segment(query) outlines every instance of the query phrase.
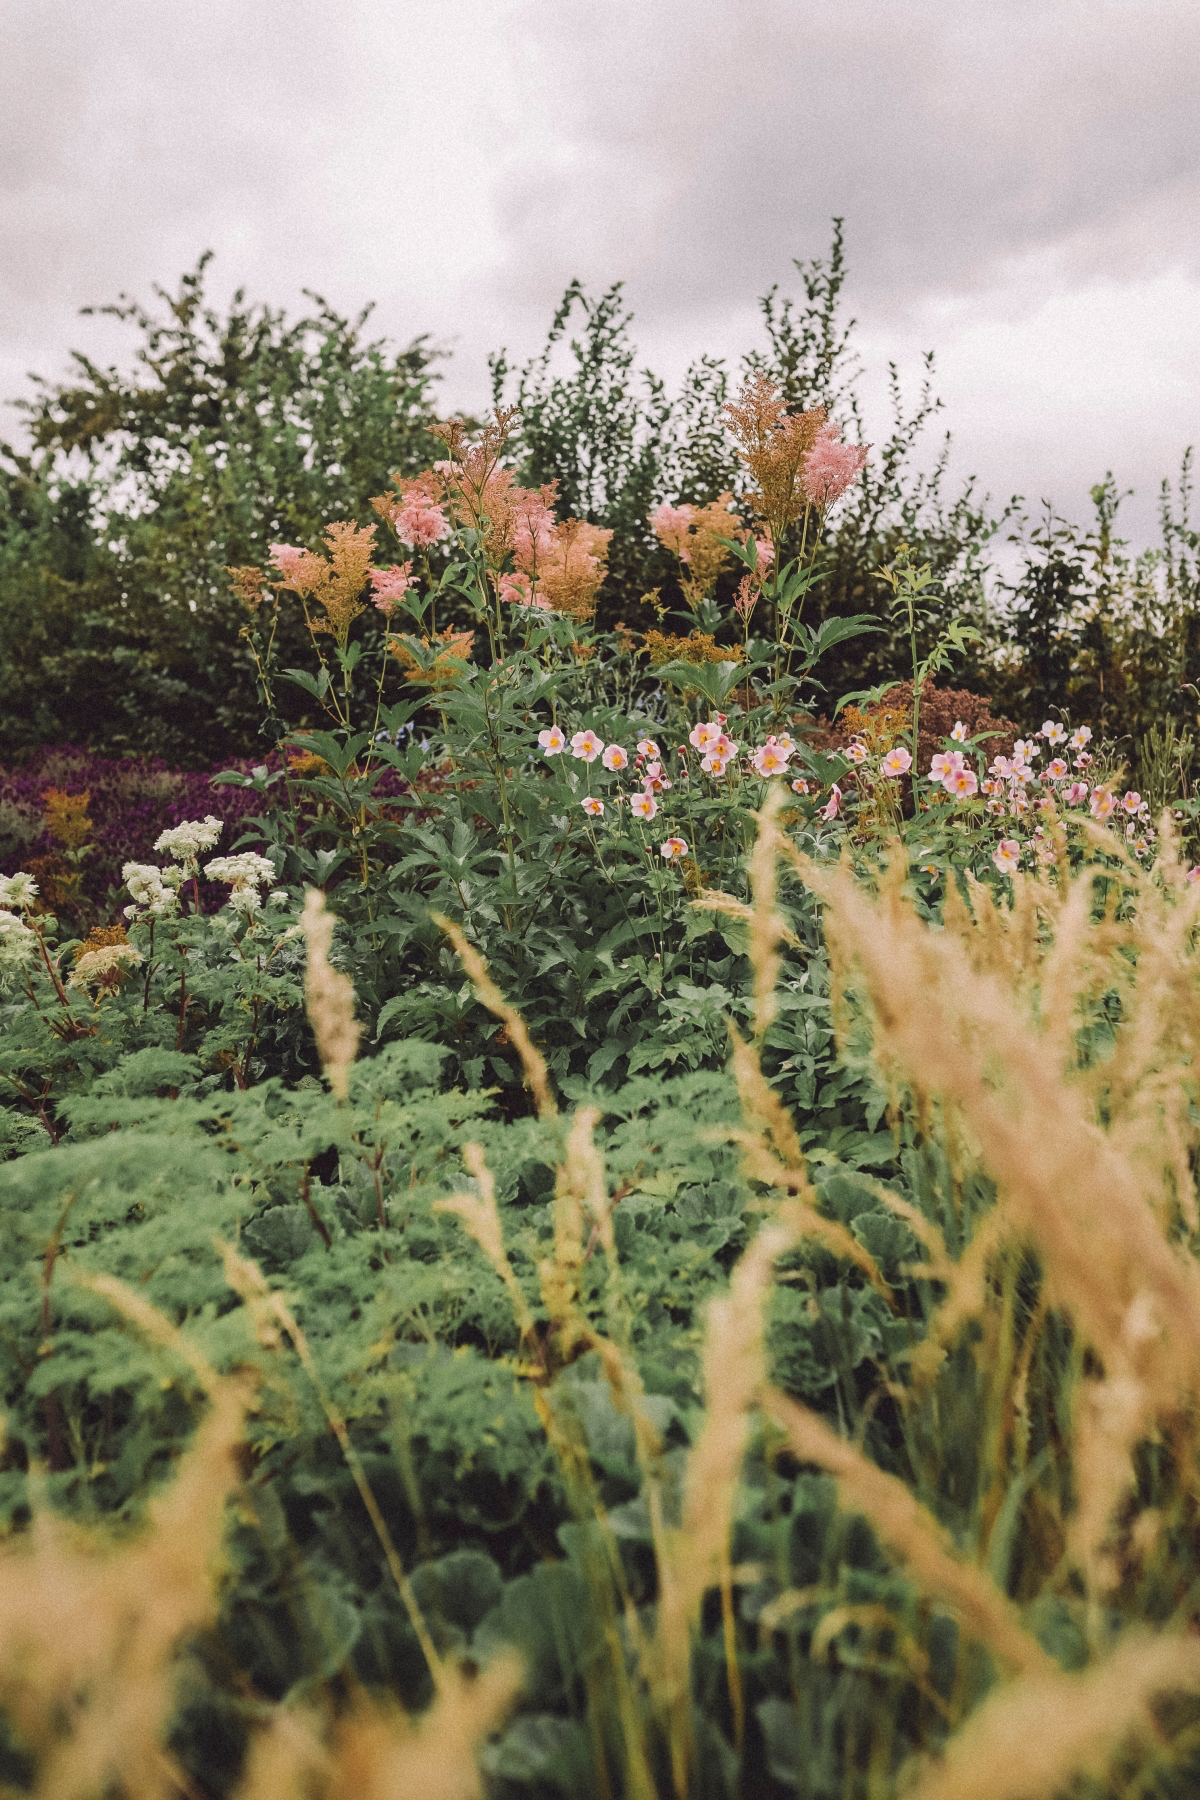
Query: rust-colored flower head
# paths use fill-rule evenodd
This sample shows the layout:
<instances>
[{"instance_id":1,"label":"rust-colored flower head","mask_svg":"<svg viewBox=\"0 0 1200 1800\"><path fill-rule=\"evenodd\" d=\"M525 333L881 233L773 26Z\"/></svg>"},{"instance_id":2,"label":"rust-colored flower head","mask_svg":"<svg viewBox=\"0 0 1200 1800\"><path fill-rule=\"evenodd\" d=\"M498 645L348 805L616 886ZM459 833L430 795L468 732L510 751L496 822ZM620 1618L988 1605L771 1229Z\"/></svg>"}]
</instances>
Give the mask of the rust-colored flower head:
<instances>
[{"instance_id":1,"label":"rust-colored flower head","mask_svg":"<svg viewBox=\"0 0 1200 1800\"><path fill-rule=\"evenodd\" d=\"M540 588L551 608L568 616L578 623L584 623L591 618L595 610L597 595L606 573L608 548L613 532L582 521L568 519L553 528L551 545L540 559Z\"/></svg>"},{"instance_id":2,"label":"rust-colored flower head","mask_svg":"<svg viewBox=\"0 0 1200 1800\"><path fill-rule=\"evenodd\" d=\"M283 545L271 545L272 560L280 575L279 586L295 592L306 605L311 600L321 607L325 617L307 619L311 632L331 634L340 648L345 648L351 623L366 609L362 595L370 581L376 526L360 528L348 521L331 523L323 533L328 556Z\"/></svg>"},{"instance_id":3,"label":"rust-colored flower head","mask_svg":"<svg viewBox=\"0 0 1200 1800\"><path fill-rule=\"evenodd\" d=\"M823 405L798 413L787 413L778 388L763 371L751 372L736 400L724 407L725 424L738 444L740 454L754 485L753 502L767 525L773 546L777 546L788 526L800 518L811 501L804 484L804 464L828 418Z\"/></svg>"},{"instance_id":4,"label":"rust-colored flower head","mask_svg":"<svg viewBox=\"0 0 1200 1800\"><path fill-rule=\"evenodd\" d=\"M501 468L499 458L518 415L515 408L498 408L473 441L462 418L440 422L431 429L447 445L448 457L435 465L435 472L443 480L451 514L456 522L483 533L485 554L495 570L500 568L513 546L512 490L514 485L511 471Z\"/></svg>"},{"instance_id":5,"label":"rust-colored flower head","mask_svg":"<svg viewBox=\"0 0 1200 1800\"><path fill-rule=\"evenodd\" d=\"M256 613L267 597L269 585L261 569L252 566L227 566L226 571L230 578L231 588L236 596L251 614Z\"/></svg>"},{"instance_id":6,"label":"rust-colored flower head","mask_svg":"<svg viewBox=\"0 0 1200 1800\"><path fill-rule=\"evenodd\" d=\"M427 668L403 639L390 639L388 645L390 652L401 663L410 684L435 688L452 685L461 673L455 664L469 659L474 641L473 631L458 631L451 625L431 639L423 636L420 641L422 649L428 652L435 646L440 647L433 661Z\"/></svg>"},{"instance_id":7,"label":"rust-colored flower head","mask_svg":"<svg viewBox=\"0 0 1200 1800\"><path fill-rule=\"evenodd\" d=\"M77 850L90 841L94 827L88 813L90 790L72 794L51 786L41 795L47 831L52 840L66 850Z\"/></svg>"},{"instance_id":8,"label":"rust-colored flower head","mask_svg":"<svg viewBox=\"0 0 1200 1800\"><path fill-rule=\"evenodd\" d=\"M694 609L710 594L720 573L731 559L726 540L742 537L744 522L733 509L733 494L726 492L704 506L662 504L651 514L650 524L660 542L679 558L681 587L688 604Z\"/></svg>"}]
</instances>

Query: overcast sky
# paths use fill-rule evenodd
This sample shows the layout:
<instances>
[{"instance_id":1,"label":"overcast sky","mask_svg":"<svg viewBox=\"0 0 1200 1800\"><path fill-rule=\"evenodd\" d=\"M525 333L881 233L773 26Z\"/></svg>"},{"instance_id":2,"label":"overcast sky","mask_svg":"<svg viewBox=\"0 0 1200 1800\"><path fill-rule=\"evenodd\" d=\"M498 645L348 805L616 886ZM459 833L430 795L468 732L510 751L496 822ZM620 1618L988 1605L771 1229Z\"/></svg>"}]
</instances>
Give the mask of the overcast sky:
<instances>
[{"instance_id":1,"label":"overcast sky","mask_svg":"<svg viewBox=\"0 0 1200 1800\"><path fill-rule=\"evenodd\" d=\"M403 339L425 330L456 348L445 386L450 404L483 404L489 348L534 349L565 281L576 274L595 287L625 278L645 357L673 378L704 349L735 355L756 339L755 295L827 246L831 214L845 214L853 310L874 394L889 357L917 380L921 351L936 349L957 473L1082 514L1089 485L1109 468L1138 494L1127 519L1138 541L1151 534L1157 485L1200 434L1200 7L1195 0L558 0L88 0L0 0L0 396L22 392L27 370L62 373L69 348L120 355L113 325L76 317L81 306L171 283L207 247L216 252L212 287L295 307L307 285L347 310L374 298L380 329Z\"/></svg>"}]
</instances>

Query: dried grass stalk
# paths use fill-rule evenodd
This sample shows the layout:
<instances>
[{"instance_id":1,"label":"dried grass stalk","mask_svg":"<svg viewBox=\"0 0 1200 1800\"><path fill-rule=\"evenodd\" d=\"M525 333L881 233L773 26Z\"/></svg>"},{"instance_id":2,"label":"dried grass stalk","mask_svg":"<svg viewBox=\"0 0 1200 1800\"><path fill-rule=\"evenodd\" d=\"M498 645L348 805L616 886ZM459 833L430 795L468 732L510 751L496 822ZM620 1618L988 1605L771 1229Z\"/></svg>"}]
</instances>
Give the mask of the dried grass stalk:
<instances>
[{"instance_id":1,"label":"dried grass stalk","mask_svg":"<svg viewBox=\"0 0 1200 1800\"><path fill-rule=\"evenodd\" d=\"M148 1503L144 1524L133 1538L82 1529L38 1512L28 1534L9 1540L0 1552L0 1703L37 1767L32 1792L37 1800L86 1800L117 1789L131 1800L166 1800L179 1794L178 1775L163 1744L175 1696L178 1650L187 1638L216 1621L214 1578L221 1566L226 1499L239 1480L237 1457L252 1389L248 1383L218 1376L168 1321L117 1280L99 1277L87 1282L151 1337L182 1356L205 1384L211 1405L171 1483Z\"/></svg>"},{"instance_id":2,"label":"dried grass stalk","mask_svg":"<svg viewBox=\"0 0 1200 1800\"><path fill-rule=\"evenodd\" d=\"M1076 1559L1093 1584L1106 1585L1116 1572L1104 1549L1108 1524L1130 1481L1132 1450L1162 1416L1190 1412L1200 1386L1200 1267L1169 1235L1171 1209L1161 1203L1163 1160L1149 1140L1162 1136L1166 1088L1173 1083L1186 1098L1171 1115L1191 1146L1196 1128L1183 1122L1195 1033L1197 960L1191 949L1195 903L1160 888L1137 932L1138 988L1146 979L1147 997L1129 1010L1132 1061L1140 1082L1116 1087L1105 1069L1097 1077L1118 1115L1106 1131L1096 1117L1095 1085L1053 1066L1046 1045L1069 1041L1067 995L1075 985L1057 968L1056 1017L1043 1033L1009 978L979 966L960 934L931 932L893 891L872 899L845 869L821 870L799 859L807 882L827 901L827 936L843 981L859 979L872 1005L877 1053L897 1069L927 1105L935 1095L962 1120L997 1187L1004 1232L1039 1247L1049 1303L1069 1311L1103 1365L1103 1380L1086 1384L1087 1402L1078 1409ZM1059 909L1078 943L1077 910L1069 900ZM1143 1029L1139 1007L1154 1013L1153 1023Z\"/></svg>"},{"instance_id":3,"label":"dried grass stalk","mask_svg":"<svg viewBox=\"0 0 1200 1800\"><path fill-rule=\"evenodd\" d=\"M307 948L305 984L306 1005L321 1060L334 1095L343 1102L348 1096L348 1072L356 1057L360 1031L354 1015L354 989L349 977L335 970L328 960L336 919L326 911L324 894L320 890L308 889L301 921Z\"/></svg>"},{"instance_id":4,"label":"dried grass stalk","mask_svg":"<svg viewBox=\"0 0 1200 1800\"><path fill-rule=\"evenodd\" d=\"M539 1117L554 1117L557 1113L557 1107L550 1089L547 1067L540 1053L533 1044L521 1015L506 1000L490 976L485 960L468 941L458 925L442 914L435 912L430 916L450 940L470 978L481 1003L504 1023L510 1041L517 1050L524 1072L526 1084L533 1096Z\"/></svg>"},{"instance_id":5,"label":"dried grass stalk","mask_svg":"<svg viewBox=\"0 0 1200 1800\"><path fill-rule=\"evenodd\" d=\"M469 1172L479 1184L480 1194L460 1193L434 1203L432 1210L458 1216L469 1234L481 1248L504 1283L510 1297L516 1319L523 1338L533 1337L535 1329L531 1310L507 1254L495 1191L495 1184L480 1144L470 1143L463 1146L463 1158Z\"/></svg>"},{"instance_id":6,"label":"dried grass stalk","mask_svg":"<svg viewBox=\"0 0 1200 1800\"><path fill-rule=\"evenodd\" d=\"M379 1708L362 1699L351 1712L323 1728L319 1718L280 1711L253 1744L237 1800L278 1800L303 1795L309 1800L439 1800L481 1800L482 1790L476 1754L480 1741L501 1726L521 1690L521 1666L518 1658L505 1654L473 1678L453 1670L429 1711L414 1721L396 1707Z\"/></svg>"},{"instance_id":7,"label":"dried grass stalk","mask_svg":"<svg viewBox=\"0 0 1200 1800\"><path fill-rule=\"evenodd\" d=\"M735 1498L758 1398L765 1381L763 1306L772 1281L775 1261L795 1240L787 1225L773 1224L759 1233L733 1270L728 1295L709 1303L703 1362L706 1408L703 1426L688 1459L681 1527L665 1534L659 1557L659 1600L653 1674L659 1702L667 1717L674 1785L679 1800L686 1800L692 1749L689 1708L691 1643L705 1592L715 1584L721 1588L727 1668L736 1737L740 1738L742 1699L733 1638L732 1577L729 1544Z\"/></svg>"},{"instance_id":8,"label":"dried grass stalk","mask_svg":"<svg viewBox=\"0 0 1200 1800\"><path fill-rule=\"evenodd\" d=\"M1131 1634L1102 1662L1079 1673L1054 1671L1016 1681L991 1695L954 1736L941 1760L923 1770L908 1793L908 1800L1051 1800L1077 1774L1103 1775L1119 1751L1154 1742L1160 1735L1151 1711L1154 1700L1170 1692L1200 1691L1200 1639Z\"/></svg>"},{"instance_id":9,"label":"dried grass stalk","mask_svg":"<svg viewBox=\"0 0 1200 1800\"><path fill-rule=\"evenodd\" d=\"M813 1413L773 1389L764 1398L765 1411L783 1428L795 1456L824 1468L836 1478L843 1503L866 1516L895 1556L908 1565L921 1586L955 1613L970 1632L985 1644L1007 1668L1024 1673L1048 1673L1055 1664L1022 1626L1016 1608L979 1569L961 1560L942 1527L902 1482L877 1467Z\"/></svg>"}]
</instances>

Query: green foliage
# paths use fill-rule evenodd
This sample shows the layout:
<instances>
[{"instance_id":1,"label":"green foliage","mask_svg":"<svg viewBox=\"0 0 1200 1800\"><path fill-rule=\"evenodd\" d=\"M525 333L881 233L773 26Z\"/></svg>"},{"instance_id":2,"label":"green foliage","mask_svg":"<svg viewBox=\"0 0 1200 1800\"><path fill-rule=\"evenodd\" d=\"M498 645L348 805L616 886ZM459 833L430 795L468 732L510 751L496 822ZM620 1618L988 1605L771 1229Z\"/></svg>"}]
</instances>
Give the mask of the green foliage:
<instances>
[{"instance_id":1,"label":"green foliage","mask_svg":"<svg viewBox=\"0 0 1200 1800\"><path fill-rule=\"evenodd\" d=\"M84 739L100 750L147 750L189 767L257 747L261 706L252 662L239 638L245 614L230 590L227 566L263 561L273 540L312 542L331 518L361 517L391 470L411 471L429 458L431 354L420 340L400 352L363 334L368 314L345 320L318 299L312 315L292 321L270 307L248 308L239 291L224 317L205 300L205 256L156 313L129 299L104 309L138 334L131 374L76 356L72 379L48 385L27 405L30 452L6 451L0 474L0 675L6 754L43 742ZM299 661L307 634L292 622L281 646Z\"/></svg>"},{"instance_id":2,"label":"green foliage","mask_svg":"<svg viewBox=\"0 0 1200 1800\"><path fill-rule=\"evenodd\" d=\"M1122 498L1110 474L1091 491L1095 517L1084 530L1050 513L1025 532L1026 566L1003 593L991 621L991 690L1001 705L1033 715L1051 705L1097 722L1108 736L1139 742L1168 721L1185 724L1194 717L1194 689L1200 670L1200 564L1197 559L1200 538L1192 518L1193 457L1186 452L1176 489L1162 483L1159 545L1135 558L1116 532Z\"/></svg>"},{"instance_id":3,"label":"green foliage","mask_svg":"<svg viewBox=\"0 0 1200 1800\"><path fill-rule=\"evenodd\" d=\"M195 1646L171 1743L197 1792L229 1794L267 1706L380 1688L419 1708L432 1696L422 1617L438 1654L480 1665L511 1644L525 1659L520 1711L481 1756L493 1800L678 1793L678 1717L686 1721L686 1800L881 1800L913 1757L937 1750L992 1689L1000 1665L958 1609L887 1541L761 1418L738 1439L763 1384L721 1414L743 1366L755 1299L731 1323L729 1278L767 1221L797 1220L763 1296L770 1382L922 1503L951 1564L985 1572L1030 1639L1069 1668L1090 1663L1127 1624L1191 1616L1191 1488L1148 1441L1136 1498L1179 1562L1132 1570L1104 1617L1063 1558L1083 1470L1069 1436L1092 1353L1025 1238L987 1240L1012 1173L984 1168L963 1125L885 1041L925 998L919 985L871 1015L845 947L832 967L817 893L885 894L869 929L920 924L923 977L976 930L959 982L997 967L1043 1030L1035 964L1060 889L1029 884L1014 911L996 840L1012 829L1059 883L1087 857L1076 943L1103 921L1114 959L1057 975L1071 1094L1097 1082L1090 1146L1129 1098L1122 1042L1146 1046L1163 1114L1108 1143L1179 1142L1164 1230L1186 1263L1189 1092L1175 1105L1170 1018L1139 1026L1130 975L1155 935L1120 935L1152 892L1168 925L1193 889L1115 831L1098 845L1053 798L1039 837L1019 773L996 811L980 792L954 803L922 767L906 795L882 758L934 712L934 678L973 654L982 625L965 623L976 524L903 509L909 421L852 507L847 542L895 550L877 594L836 610L840 530L770 576L776 636L750 640L746 659L646 666L622 635L500 598L505 562L461 511L391 611L368 609L369 584L343 596L343 629L312 637L282 581L244 643L281 757L224 779L263 803L208 876L230 890L216 913L201 912L197 854L124 872L132 904L84 943L67 935L28 880L4 877L0 917L0 1370L6 1416L0 1519L18 1542L36 1508L133 1527L190 1443L203 1402L180 1351L258 1380L216 1622ZM163 328L136 312L158 384L133 391L94 370L37 415L43 443L95 458L97 482L142 481L156 503L110 554L158 582L181 555L212 591L233 536L188 537L196 459L231 457L230 503L254 555L277 534L309 542L377 476L366 436L360 462L318 466L311 445L341 441L349 395L406 394L397 466L419 445L427 368L418 349L402 370L331 314L286 331L278 318L202 314L198 275ZM669 469L675 497L722 480L715 421L725 375L706 364L675 413L652 382L638 395L619 294L594 304L572 289L553 338L584 308L572 375L543 360L521 373L526 475L559 481L563 508L613 524L617 593L656 569L645 516ZM669 1608L664 1551L686 1516L689 1457L733 1425L712 1507L729 1506L728 1569L705 1583L672 1705L646 1651ZM771 366L796 404L847 392L840 242L804 276L806 310L766 297ZM855 742L818 731L812 716L853 640L858 672L889 674L899 645L914 679L902 716L860 691ZM336 363L317 414L288 414L257 459L235 449L228 394L303 391L326 351ZM1143 736L1144 787L1167 804L1189 779L1191 743L1162 721ZM331 968L305 958L302 894L318 886L337 919ZM1047 646L1081 577L1064 547L1037 598ZM360 1041L344 1098L322 1076L334 1025L346 1042L351 986ZM135 1329L96 1278L115 1277L166 1321L161 1342ZM929 1338L940 1301L974 1282L970 1329ZM1163 592L1190 595L1192 543L1176 521ZM63 544L30 464L23 527ZM1091 743L1088 783L1106 793L1120 766L1110 732ZM533 1106L535 1058L572 1116ZM991 745L938 733L983 775ZM979 1087L989 1107L1007 1072L988 1063ZM86 555L63 581L102 581ZM476 641L432 641L448 620ZM1121 569L1110 531L1097 570ZM787 774L752 762L774 744Z\"/></svg>"},{"instance_id":4,"label":"green foliage","mask_svg":"<svg viewBox=\"0 0 1200 1800\"><path fill-rule=\"evenodd\" d=\"M225 567L263 562L273 540L312 545L331 518L370 521L369 497L432 458L432 357L423 340L397 351L318 301L311 317L291 321L268 307L248 308L238 294L224 318L204 301L204 258L158 313L127 299L108 309L139 334L131 375L76 357L75 377L43 388L28 410L32 450L5 453L0 473L0 680L8 755L57 738L86 739L96 750L147 750L188 766L256 748L261 699ZM914 398L890 366L891 420L861 479L824 526L806 623L867 614L878 629L828 659L825 678L829 693L903 677L911 654L879 573L905 545L936 577L934 636L956 615L984 633L962 674L1014 715L1066 710L1138 741L1158 718L1186 716L1185 690L1198 679L1196 533L1190 517L1190 462L1174 495L1164 487L1160 548L1130 559L1114 532L1119 497L1109 478L1095 489L1096 525L1084 532L1053 516L1030 529L1015 499L997 513L972 484L949 491L949 438L930 466L923 445L939 410L931 355ZM705 504L740 483L720 411L737 383L722 360L701 356L673 395L639 360L620 283L595 297L573 282L554 316L543 351L515 369L501 351L491 359L494 398L520 408L514 457L522 481L559 483L560 511L613 531L599 622L644 628L680 598L674 565L647 525L659 501ZM759 301L765 342L741 360L777 382L789 408L823 404L859 438L865 437L840 220L827 257L795 261L799 297L771 290ZM1012 520L1023 544L1023 570L1004 587L990 571L992 540ZM280 624L283 665L304 662L305 630L293 615ZM295 693L270 731L306 717ZM717 586L721 606L729 604L729 575Z\"/></svg>"}]
</instances>

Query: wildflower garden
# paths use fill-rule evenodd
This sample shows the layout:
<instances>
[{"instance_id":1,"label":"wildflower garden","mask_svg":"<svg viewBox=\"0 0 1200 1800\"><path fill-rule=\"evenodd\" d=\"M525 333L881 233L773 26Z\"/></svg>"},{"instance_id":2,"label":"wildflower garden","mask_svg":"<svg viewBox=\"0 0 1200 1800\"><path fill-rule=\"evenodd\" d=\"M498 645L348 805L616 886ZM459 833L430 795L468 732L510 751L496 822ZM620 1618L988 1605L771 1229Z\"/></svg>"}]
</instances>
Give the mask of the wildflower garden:
<instances>
[{"instance_id":1,"label":"wildflower garden","mask_svg":"<svg viewBox=\"0 0 1200 1800\"><path fill-rule=\"evenodd\" d=\"M198 269L159 316L124 307L143 344L136 379L86 363L30 410L31 448L0 468L0 653L6 765L0 776L0 1370L0 1789L12 1795L465 1800L927 1800L1188 1795L1200 1788L1200 1090L1200 822L1191 784L1200 585L1187 470L1163 499L1161 548L1133 559L1116 537L1117 490L1101 483L1091 531L946 494L946 463L915 458L935 405L927 390L877 445L861 431L838 235L829 260L801 266L802 299L764 298L765 346L735 372L704 359L675 396L636 374L621 295L569 290L543 356L516 370L499 355L486 417L438 419L428 347L392 352L334 314L213 313ZM1004 533L1020 534L1022 572L997 586L988 561Z\"/></svg>"}]
</instances>

